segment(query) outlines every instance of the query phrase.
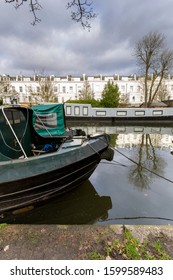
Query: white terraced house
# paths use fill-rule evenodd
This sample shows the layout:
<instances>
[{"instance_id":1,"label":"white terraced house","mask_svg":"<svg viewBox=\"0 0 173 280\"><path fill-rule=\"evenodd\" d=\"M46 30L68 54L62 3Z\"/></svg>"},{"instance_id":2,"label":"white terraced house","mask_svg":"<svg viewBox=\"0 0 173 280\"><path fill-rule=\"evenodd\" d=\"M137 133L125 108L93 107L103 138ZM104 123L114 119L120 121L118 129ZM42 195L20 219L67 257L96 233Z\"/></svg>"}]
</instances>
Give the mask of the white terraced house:
<instances>
[{"instance_id":1,"label":"white terraced house","mask_svg":"<svg viewBox=\"0 0 173 280\"><path fill-rule=\"evenodd\" d=\"M112 81L113 83L118 85L120 93L120 97L121 103L128 104L128 106L138 106L144 102L144 94L143 77L139 77L135 75L127 76L121 76L117 75L107 76L103 75L95 76L88 76L84 74L80 76L73 76L69 75L65 76L43 76L35 75L31 77L19 76L14 77L7 75L0 75L0 99L3 99L3 104L18 103L35 103L39 102L48 101L65 102L69 100L77 100L86 82L89 84L92 91L95 99L101 99L102 93L103 90L108 81ZM158 101L165 100L173 99L173 77L168 75L168 78L163 81L161 89L161 94ZM43 94L41 93L46 86L49 87L50 95L50 100L43 100L44 98Z\"/></svg>"}]
</instances>

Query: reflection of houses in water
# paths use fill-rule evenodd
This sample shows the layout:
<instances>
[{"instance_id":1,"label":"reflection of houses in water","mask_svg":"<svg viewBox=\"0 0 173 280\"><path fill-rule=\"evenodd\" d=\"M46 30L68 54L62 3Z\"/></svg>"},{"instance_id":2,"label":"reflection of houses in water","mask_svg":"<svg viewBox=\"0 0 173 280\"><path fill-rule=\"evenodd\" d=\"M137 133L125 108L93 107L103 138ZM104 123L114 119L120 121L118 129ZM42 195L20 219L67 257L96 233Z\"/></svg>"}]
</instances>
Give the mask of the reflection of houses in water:
<instances>
[{"instance_id":1,"label":"reflection of houses in water","mask_svg":"<svg viewBox=\"0 0 173 280\"><path fill-rule=\"evenodd\" d=\"M164 136L163 134L160 143L161 141L161 148L168 148L172 149L173 147L173 142L172 144L173 136L171 135L169 135L165 134Z\"/></svg>"},{"instance_id":2,"label":"reflection of houses in water","mask_svg":"<svg viewBox=\"0 0 173 280\"><path fill-rule=\"evenodd\" d=\"M83 131L84 129L87 134L93 134L102 132L106 132L106 133L111 135L115 134L117 135L116 144L117 147L126 148L131 148L141 144L142 135L145 134L149 134L153 146L163 149L163 148L167 148L172 149L173 147L173 142L172 144L173 136L173 127L157 127L127 126L102 126L104 127L98 126L94 126L90 127L88 126L86 127L82 127Z\"/></svg>"},{"instance_id":3,"label":"reflection of houses in water","mask_svg":"<svg viewBox=\"0 0 173 280\"><path fill-rule=\"evenodd\" d=\"M136 146L141 144L142 136L142 134L119 134L116 142L117 147L124 148L132 148ZM152 145L155 147L162 148L160 149L167 148L172 148L173 144L172 145L172 140L173 136L172 135L150 134L150 137ZM144 141L144 145L146 144Z\"/></svg>"},{"instance_id":4,"label":"reflection of houses in water","mask_svg":"<svg viewBox=\"0 0 173 280\"><path fill-rule=\"evenodd\" d=\"M118 147L125 148L132 148L136 146L141 144L142 136L144 134L140 133L131 133L127 134L119 134L117 138L116 144ZM148 134L150 135L150 139L153 146L159 148L163 149L164 148L170 148L170 150L173 146L172 141L173 137L172 135L164 134ZM146 144L144 141L144 145Z\"/></svg>"}]
</instances>

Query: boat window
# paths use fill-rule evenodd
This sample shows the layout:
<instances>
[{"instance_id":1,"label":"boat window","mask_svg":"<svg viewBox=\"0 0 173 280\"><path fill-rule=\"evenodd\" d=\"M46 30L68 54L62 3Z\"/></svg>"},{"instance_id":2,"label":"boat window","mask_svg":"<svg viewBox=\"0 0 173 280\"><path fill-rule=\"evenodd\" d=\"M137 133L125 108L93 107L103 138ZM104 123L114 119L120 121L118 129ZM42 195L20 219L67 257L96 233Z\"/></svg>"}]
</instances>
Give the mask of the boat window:
<instances>
[{"instance_id":1,"label":"boat window","mask_svg":"<svg viewBox=\"0 0 173 280\"><path fill-rule=\"evenodd\" d=\"M71 106L66 106L66 115L71 115Z\"/></svg>"},{"instance_id":2,"label":"boat window","mask_svg":"<svg viewBox=\"0 0 173 280\"><path fill-rule=\"evenodd\" d=\"M163 110L153 110L153 115L163 115Z\"/></svg>"},{"instance_id":3,"label":"boat window","mask_svg":"<svg viewBox=\"0 0 173 280\"><path fill-rule=\"evenodd\" d=\"M154 133L160 133L161 132L161 128L159 127L154 127L156 128L151 128L151 132Z\"/></svg>"},{"instance_id":4,"label":"boat window","mask_svg":"<svg viewBox=\"0 0 173 280\"><path fill-rule=\"evenodd\" d=\"M135 127L134 130L134 132L143 132L144 130L144 128L142 127Z\"/></svg>"},{"instance_id":5,"label":"boat window","mask_svg":"<svg viewBox=\"0 0 173 280\"><path fill-rule=\"evenodd\" d=\"M106 116L106 111L96 111L96 115L99 116Z\"/></svg>"},{"instance_id":6,"label":"boat window","mask_svg":"<svg viewBox=\"0 0 173 280\"><path fill-rule=\"evenodd\" d=\"M83 115L88 115L88 107L83 107Z\"/></svg>"},{"instance_id":7,"label":"boat window","mask_svg":"<svg viewBox=\"0 0 173 280\"><path fill-rule=\"evenodd\" d=\"M116 115L117 113L117 116L126 116L127 115L127 111L117 111Z\"/></svg>"},{"instance_id":8,"label":"boat window","mask_svg":"<svg viewBox=\"0 0 173 280\"><path fill-rule=\"evenodd\" d=\"M125 132L126 131L126 127L117 127L116 131L119 133L121 132Z\"/></svg>"},{"instance_id":9,"label":"boat window","mask_svg":"<svg viewBox=\"0 0 173 280\"><path fill-rule=\"evenodd\" d=\"M135 111L135 115L137 116L138 115L142 116L140 115L145 115L145 111Z\"/></svg>"},{"instance_id":10,"label":"boat window","mask_svg":"<svg viewBox=\"0 0 173 280\"><path fill-rule=\"evenodd\" d=\"M16 110L17 111L13 110L5 110L6 117L7 117L9 122L11 125L20 123L23 115L21 112ZM8 126L7 120L6 123Z\"/></svg>"},{"instance_id":11,"label":"boat window","mask_svg":"<svg viewBox=\"0 0 173 280\"><path fill-rule=\"evenodd\" d=\"M75 106L74 109L74 113L75 115L79 115L80 113L80 107L79 106Z\"/></svg>"},{"instance_id":12,"label":"boat window","mask_svg":"<svg viewBox=\"0 0 173 280\"><path fill-rule=\"evenodd\" d=\"M19 111L13 111L13 118L14 124L20 123L21 121L21 116Z\"/></svg>"}]
</instances>

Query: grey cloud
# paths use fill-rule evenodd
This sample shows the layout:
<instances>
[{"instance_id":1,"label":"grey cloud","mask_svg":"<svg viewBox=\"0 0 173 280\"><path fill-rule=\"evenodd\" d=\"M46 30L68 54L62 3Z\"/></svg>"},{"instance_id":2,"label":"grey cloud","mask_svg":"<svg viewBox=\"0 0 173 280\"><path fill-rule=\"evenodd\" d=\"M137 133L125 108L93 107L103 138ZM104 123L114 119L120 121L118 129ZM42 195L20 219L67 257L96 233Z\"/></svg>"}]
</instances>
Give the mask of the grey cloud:
<instances>
[{"instance_id":1,"label":"grey cloud","mask_svg":"<svg viewBox=\"0 0 173 280\"><path fill-rule=\"evenodd\" d=\"M172 50L173 42L173 21L172 16L173 4L173 0L147 0L143 1L135 0L93 0L94 10L99 13L97 17L92 23L92 28L90 32L84 30L77 24L71 21L70 16L70 12L66 8L66 1L58 0L40 0L42 4L43 8L38 15L42 19L41 23L34 27L30 23L32 20L32 15L29 11L28 5L23 6L17 11L10 5L2 3L0 13L0 73L18 74L20 72L27 75L32 75L34 69L39 71L44 69L46 73L52 73L60 75L69 74L75 75L84 73L101 74L112 74L117 73L126 75L136 73L137 69L135 59L132 55L135 44L141 37L151 31L159 31L166 35L168 44Z\"/></svg>"}]
</instances>

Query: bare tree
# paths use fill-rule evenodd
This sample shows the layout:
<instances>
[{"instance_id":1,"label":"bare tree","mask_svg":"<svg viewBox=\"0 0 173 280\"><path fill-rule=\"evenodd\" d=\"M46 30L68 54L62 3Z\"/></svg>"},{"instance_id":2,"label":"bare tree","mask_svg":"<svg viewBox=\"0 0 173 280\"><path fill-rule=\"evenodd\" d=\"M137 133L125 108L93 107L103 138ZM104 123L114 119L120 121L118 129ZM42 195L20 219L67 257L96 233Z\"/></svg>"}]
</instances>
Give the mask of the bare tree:
<instances>
[{"instance_id":1,"label":"bare tree","mask_svg":"<svg viewBox=\"0 0 173 280\"><path fill-rule=\"evenodd\" d=\"M71 0L73 1L69 1L66 6L68 8L66 9L71 9L71 16L72 20L76 22L81 24L83 28L87 28L89 31L91 27L90 22L90 21L96 17L96 15L93 11L92 5L93 3L89 0ZM25 3L23 2L28 2L32 13L34 18L32 24L34 25L40 22L41 20L42 19L38 18L37 13L42 7L40 3L40 0L5 0L6 3L14 3L14 5L16 9L20 7Z\"/></svg>"},{"instance_id":2,"label":"bare tree","mask_svg":"<svg viewBox=\"0 0 173 280\"><path fill-rule=\"evenodd\" d=\"M92 90L90 85L88 81L86 81L88 80L84 81L83 88L80 92L79 99L82 100L87 100L92 99L94 98L94 94L93 90Z\"/></svg>"},{"instance_id":3,"label":"bare tree","mask_svg":"<svg viewBox=\"0 0 173 280\"><path fill-rule=\"evenodd\" d=\"M158 91L157 97L158 97L156 101L163 101L169 99L170 99L169 91L168 90L166 85L165 84L165 80L163 80L161 85Z\"/></svg>"},{"instance_id":4,"label":"bare tree","mask_svg":"<svg viewBox=\"0 0 173 280\"><path fill-rule=\"evenodd\" d=\"M28 86L26 83L25 88L26 92L30 102L37 102L35 103L42 102L58 102L58 96L56 91L55 93L55 89L56 85L54 81L54 77L52 76L47 76L43 74L36 74L35 74L33 79L32 77L33 83Z\"/></svg>"},{"instance_id":5,"label":"bare tree","mask_svg":"<svg viewBox=\"0 0 173 280\"><path fill-rule=\"evenodd\" d=\"M54 89L54 82L51 77L50 75L50 77L44 76L38 76L38 81L40 89L39 96L40 97L42 101L46 102L50 102L57 101L57 96L55 96Z\"/></svg>"},{"instance_id":6,"label":"bare tree","mask_svg":"<svg viewBox=\"0 0 173 280\"><path fill-rule=\"evenodd\" d=\"M10 99L13 104L14 99L17 103L19 93L16 91L14 87L11 87L10 82L10 77L7 75L2 75L4 76L0 76L0 99L4 101L5 103Z\"/></svg>"},{"instance_id":7,"label":"bare tree","mask_svg":"<svg viewBox=\"0 0 173 280\"><path fill-rule=\"evenodd\" d=\"M6 78L5 80L4 77L0 76L0 95L2 96L5 91L5 89L7 86L6 87L7 82Z\"/></svg>"},{"instance_id":8,"label":"bare tree","mask_svg":"<svg viewBox=\"0 0 173 280\"><path fill-rule=\"evenodd\" d=\"M139 41L136 45L134 53L137 59L138 66L139 66L144 76L144 87L145 103L145 107L150 107L152 103L155 99L158 93L163 81L164 77L166 77L173 65L173 51L168 49L165 45L165 36L160 33L154 32L150 32Z\"/></svg>"},{"instance_id":9,"label":"bare tree","mask_svg":"<svg viewBox=\"0 0 173 280\"><path fill-rule=\"evenodd\" d=\"M9 93L10 86L9 77L5 75L6 76L0 76L0 97L1 99L5 99L7 95L8 91Z\"/></svg>"}]
</instances>

